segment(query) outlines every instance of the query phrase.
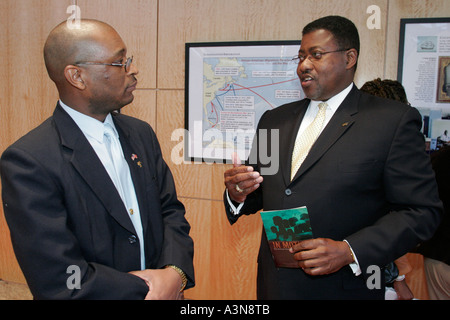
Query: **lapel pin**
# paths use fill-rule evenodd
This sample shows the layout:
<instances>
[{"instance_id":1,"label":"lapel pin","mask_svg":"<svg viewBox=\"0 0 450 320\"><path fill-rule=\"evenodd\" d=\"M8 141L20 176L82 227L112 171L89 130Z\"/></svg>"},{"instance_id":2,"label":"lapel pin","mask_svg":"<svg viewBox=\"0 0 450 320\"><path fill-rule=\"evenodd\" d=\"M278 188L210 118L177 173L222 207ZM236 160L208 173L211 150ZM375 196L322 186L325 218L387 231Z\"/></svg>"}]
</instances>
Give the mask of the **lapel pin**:
<instances>
[{"instance_id":1,"label":"lapel pin","mask_svg":"<svg viewBox=\"0 0 450 320\"><path fill-rule=\"evenodd\" d=\"M132 161L134 161L139 158L138 157L136 154L132 154L131 157ZM137 164L140 168L144 167L142 166L142 162L140 161L138 161Z\"/></svg>"},{"instance_id":2,"label":"lapel pin","mask_svg":"<svg viewBox=\"0 0 450 320\"><path fill-rule=\"evenodd\" d=\"M347 126L349 123L350 122L346 122L342 124L343 127Z\"/></svg>"}]
</instances>

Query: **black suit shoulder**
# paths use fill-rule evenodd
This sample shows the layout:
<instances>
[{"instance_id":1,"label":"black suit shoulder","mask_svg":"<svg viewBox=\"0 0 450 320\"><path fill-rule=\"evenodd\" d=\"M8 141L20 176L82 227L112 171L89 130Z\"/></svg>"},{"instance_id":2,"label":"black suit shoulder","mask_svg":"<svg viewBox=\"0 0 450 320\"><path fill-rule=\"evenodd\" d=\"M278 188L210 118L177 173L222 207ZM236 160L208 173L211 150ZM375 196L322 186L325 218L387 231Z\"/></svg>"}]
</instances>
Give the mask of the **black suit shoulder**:
<instances>
[{"instance_id":1,"label":"black suit shoulder","mask_svg":"<svg viewBox=\"0 0 450 320\"><path fill-rule=\"evenodd\" d=\"M372 130L378 130L385 133L390 132L395 133L398 129L404 130L404 125L407 123L414 124L408 128L415 128L419 129L414 134L420 134L420 129L422 126L422 117L417 109L401 102L375 96L362 92L361 92L358 104L358 115L359 119L365 119L364 123L376 124L376 127Z\"/></svg>"},{"instance_id":2,"label":"black suit shoulder","mask_svg":"<svg viewBox=\"0 0 450 320\"><path fill-rule=\"evenodd\" d=\"M7 148L2 155L13 149L18 149L26 152L31 155L37 156L41 154L46 155L50 155L53 151L52 147L57 143L59 143L59 140L56 134L55 136L56 129L52 117L50 117L42 123L37 127L33 129L21 137Z\"/></svg>"},{"instance_id":3,"label":"black suit shoulder","mask_svg":"<svg viewBox=\"0 0 450 320\"><path fill-rule=\"evenodd\" d=\"M390 99L380 97L365 93L360 91L359 103L358 104L360 110L371 110L379 112L398 113L403 113L407 111L412 108L410 106L404 103Z\"/></svg>"}]
</instances>

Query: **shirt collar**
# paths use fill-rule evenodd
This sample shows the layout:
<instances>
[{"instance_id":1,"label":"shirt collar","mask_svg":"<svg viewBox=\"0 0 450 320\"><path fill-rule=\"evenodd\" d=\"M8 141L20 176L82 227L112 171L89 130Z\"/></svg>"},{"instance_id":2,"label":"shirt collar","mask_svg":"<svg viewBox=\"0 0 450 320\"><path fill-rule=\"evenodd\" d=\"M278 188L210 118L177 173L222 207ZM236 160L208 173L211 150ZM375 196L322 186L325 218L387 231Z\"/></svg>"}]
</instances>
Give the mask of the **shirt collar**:
<instances>
[{"instance_id":1,"label":"shirt collar","mask_svg":"<svg viewBox=\"0 0 450 320\"><path fill-rule=\"evenodd\" d=\"M63 103L60 99L59 101L61 107L65 110L78 126L83 133L88 136L96 140L100 143L103 143L103 137L105 129L104 128L105 124L110 124L116 136L119 137L113 121L111 114L108 114L104 122L98 120L79 112Z\"/></svg>"},{"instance_id":2,"label":"shirt collar","mask_svg":"<svg viewBox=\"0 0 450 320\"><path fill-rule=\"evenodd\" d=\"M334 111L338 110L337 109L341 104L347 96L351 90L353 86L352 82L349 86L336 95L326 101L327 105L328 103L328 108L330 108ZM317 105L324 101L311 101L311 106L314 107L319 106Z\"/></svg>"}]
</instances>

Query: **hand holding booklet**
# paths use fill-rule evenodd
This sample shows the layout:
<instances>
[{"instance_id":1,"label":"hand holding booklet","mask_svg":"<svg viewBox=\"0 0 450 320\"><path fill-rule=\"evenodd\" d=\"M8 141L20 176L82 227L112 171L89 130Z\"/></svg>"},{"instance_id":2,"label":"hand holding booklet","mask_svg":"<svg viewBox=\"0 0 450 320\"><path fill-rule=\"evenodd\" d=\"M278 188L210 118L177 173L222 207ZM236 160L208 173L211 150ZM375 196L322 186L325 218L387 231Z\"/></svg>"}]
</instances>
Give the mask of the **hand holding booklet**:
<instances>
[{"instance_id":1,"label":"hand holding booklet","mask_svg":"<svg viewBox=\"0 0 450 320\"><path fill-rule=\"evenodd\" d=\"M300 241L313 238L308 211L306 207L299 207L290 209L265 211L261 211L261 215L265 231L273 258L277 267L298 268L298 262L294 259L294 255L288 249Z\"/></svg>"}]
</instances>

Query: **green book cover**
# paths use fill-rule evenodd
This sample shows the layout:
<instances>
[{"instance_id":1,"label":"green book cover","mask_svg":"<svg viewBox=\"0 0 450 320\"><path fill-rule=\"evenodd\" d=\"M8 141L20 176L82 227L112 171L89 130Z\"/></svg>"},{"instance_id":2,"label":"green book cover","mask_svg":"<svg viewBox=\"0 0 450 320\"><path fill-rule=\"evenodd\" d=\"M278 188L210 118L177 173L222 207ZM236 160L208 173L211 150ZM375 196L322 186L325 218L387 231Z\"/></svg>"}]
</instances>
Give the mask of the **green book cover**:
<instances>
[{"instance_id":1,"label":"green book cover","mask_svg":"<svg viewBox=\"0 0 450 320\"><path fill-rule=\"evenodd\" d=\"M273 258L277 267L298 268L298 263L294 258L292 253L289 252L289 248L302 240L309 239L313 237L308 211L306 207L299 207L297 208L281 210L261 211L261 215L265 231Z\"/></svg>"}]
</instances>

